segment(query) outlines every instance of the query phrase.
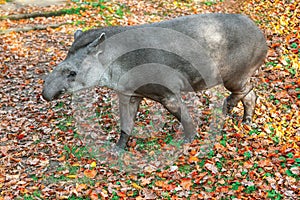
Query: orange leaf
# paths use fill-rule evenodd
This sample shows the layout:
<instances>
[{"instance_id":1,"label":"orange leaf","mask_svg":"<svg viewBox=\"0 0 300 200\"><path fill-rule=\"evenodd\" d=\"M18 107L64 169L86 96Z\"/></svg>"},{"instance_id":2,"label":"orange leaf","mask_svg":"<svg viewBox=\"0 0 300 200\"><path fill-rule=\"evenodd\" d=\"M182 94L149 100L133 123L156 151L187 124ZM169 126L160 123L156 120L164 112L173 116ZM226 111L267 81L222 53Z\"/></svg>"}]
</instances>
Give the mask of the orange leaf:
<instances>
[{"instance_id":1,"label":"orange leaf","mask_svg":"<svg viewBox=\"0 0 300 200\"><path fill-rule=\"evenodd\" d=\"M254 164L250 161L246 161L245 163L244 161L244 167L247 169L251 168L253 165Z\"/></svg>"},{"instance_id":2,"label":"orange leaf","mask_svg":"<svg viewBox=\"0 0 300 200\"><path fill-rule=\"evenodd\" d=\"M76 191L78 192L80 192L88 187L87 186L86 184L79 184L77 185L76 186Z\"/></svg>"},{"instance_id":3,"label":"orange leaf","mask_svg":"<svg viewBox=\"0 0 300 200\"><path fill-rule=\"evenodd\" d=\"M229 190L228 186L222 186L217 189L219 191L217 192L227 193Z\"/></svg>"},{"instance_id":4,"label":"orange leaf","mask_svg":"<svg viewBox=\"0 0 300 200\"><path fill-rule=\"evenodd\" d=\"M271 166L269 165L271 165L271 161L268 159L263 160L259 161L258 165L261 167Z\"/></svg>"},{"instance_id":5,"label":"orange leaf","mask_svg":"<svg viewBox=\"0 0 300 200\"><path fill-rule=\"evenodd\" d=\"M209 173L207 172L203 172L199 174L198 175L196 179L195 178L195 183L199 184L202 179Z\"/></svg>"},{"instance_id":6,"label":"orange leaf","mask_svg":"<svg viewBox=\"0 0 300 200\"><path fill-rule=\"evenodd\" d=\"M226 148L222 145L219 143L215 143L215 148L218 150L222 151L226 151Z\"/></svg>"},{"instance_id":7,"label":"orange leaf","mask_svg":"<svg viewBox=\"0 0 300 200\"><path fill-rule=\"evenodd\" d=\"M98 200L99 198L98 199L98 194L94 191L92 191L89 196L90 196L91 200Z\"/></svg>"},{"instance_id":8,"label":"orange leaf","mask_svg":"<svg viewBox=\"0 0 300 200\"><path fill-rule=\"evenodd\" d=\"M189 157L188 163L189 162L190 163L194 162L198 162L200 160L196 157L194 156L193 156Z\"/></svg>"},{"instance_id":9,"label":"orange leaf","mask_svg":"<svg viewBox=\"0 0 300 200\"><path fill-rule=\"evenodd\" d=\"M195 156L197 152L196 150L192 149L190 153L190 155Z\"/></svg>"},{"instance_id":10,"label":"orange leaf","mask_svg":"<svg viewBox=\"0 0 300 200\"><path fill-rule=\"evenodd\" d=\"M62 162L63 161L64 161L66 157L65 156L64 154L63 157L62 155L59 159L58 157L58 161Z\"/></svg>"},{"instance_id":11,"label":"orange leaf","mask_svg":"<svg viewBox=\"0 0 300 200\"><path fill-rule=\"evenodd\" d=\"M164 189L170 191L175 189L176 187L176 185L174 184L168 184L170 185L166 185Z\"/></svg>"},{"instance_id":12,"label":"orange leaf","mask_svg":"<svg viewBox=\"0 0 300 200\"><path fill-rule=\"evenodd\" d=\"M164 187L165 186L165 182L163 181L157 181L156 180L155 185L159 187Z\"/></svg>"},{"instance_id":13,"label":"orange leaf","mask_svg":"<svg viewBox=\"0 0 300 200\"><path fill-rule=\"evenodd\" d=\"M120 197L126 197L127 196L125 192L119 192L116 194Z\"/></svg>"},{"instance_id":14,"label":"orange leaf","mask_svg":"<svg viewBox=\"0 0 300 200\"><path fill-rule=\"evenodd\" d=\"M89 178L94 178L96 176L97 172L98 171L94 170L87 169L84 171L84 175Z\"/></svg>"},{"instance_id":15,"label":"orange leaf","mask_svg":"<svg viewBox=\"0 0 300 200\"><path fill-rule=\"evenodd\" d=\"M190 178L183 178L181 181L180 185L186 190L190 190L191 185L193 184Z\"/></svg>"}]
</instances>

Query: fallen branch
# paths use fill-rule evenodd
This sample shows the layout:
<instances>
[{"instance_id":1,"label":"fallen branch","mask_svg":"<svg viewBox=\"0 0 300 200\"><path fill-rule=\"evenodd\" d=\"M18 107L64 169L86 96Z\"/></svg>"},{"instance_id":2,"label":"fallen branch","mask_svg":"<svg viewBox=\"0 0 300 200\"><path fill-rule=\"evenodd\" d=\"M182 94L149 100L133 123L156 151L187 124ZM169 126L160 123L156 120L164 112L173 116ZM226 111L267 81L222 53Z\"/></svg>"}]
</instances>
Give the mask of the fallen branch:
<instances>
[{"instance_id":1,"label":"fallen branch","mask_svg":"<svg viewBox=\"0 0 300 200\"><path fill-rule=\"evenodd\" d=\"M76 8L64 9L56 11L44 12L36 12L32 13L20 14L4 16L0 16L0 20L10 19L11 20L16 20L32 18L41 17L46 17L59 16L67 14L76 14L80 13L81 10L85 10L87 9L82 7L78 7Z\"/></svg>"},{"instance_id":2,"label":"fallen branch","mask_svg":"<svg viewBox=\"0 0 300 200\"><path fill-rule=\"evenodd\" d=\"M69 23L60 23L62 24L58 24L44 25L28 26L27 26L20 28L12 28L5 30L0 30L0 35L6 34L12 32L22 32L34 30L44 30L48 28L57 28L61 26L67 24L71 24Z\"/></svg>"},{"instance_id":3,"label":"fallen branch","mask_svg":"<svg viewBox=\"0 0 300 200\"><path fill-rule=\"evenodd\" d=\"M15 15L1 16L0 19L2 20L7 19L14 20L25 19L39 17L47 17L58 16L66 14L66 11L64 10L57 10L59 11L43 12L37 12L33 13L19 14Z\"/></svg>"}]
</instances>

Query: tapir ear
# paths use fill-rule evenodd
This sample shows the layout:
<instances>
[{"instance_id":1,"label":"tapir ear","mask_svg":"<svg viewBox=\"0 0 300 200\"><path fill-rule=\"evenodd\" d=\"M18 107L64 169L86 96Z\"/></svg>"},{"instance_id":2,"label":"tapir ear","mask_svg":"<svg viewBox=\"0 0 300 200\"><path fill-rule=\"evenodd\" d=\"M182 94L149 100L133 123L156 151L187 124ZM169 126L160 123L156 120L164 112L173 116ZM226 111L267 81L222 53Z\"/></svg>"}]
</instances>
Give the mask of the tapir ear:
<instances>
[{"instance_id":1,"label":"tapir ear","mask_svg":"<svg viewBox=\"0 0 300 200\"><path fill-rule=\"evenodd\" d=\"M79 29L80 30L76 30L76 32L74 33L74 37L75 41L81 34L82 36L83 31Z\"/></svg>"},{"instance_id":2,"label":"tapir ear","mask_svg":"<svg viewBox=\"0 0 300 200\"><path fill-rule=\"evenodd\" d=\"M88 48L88 52L91 53L99 53L103 52L104 48L104 45L100 43L103 43L105 39L105 33L102 33L100 36L91 43L89 44L87 48Z\"/></svg>"}]
</instances>

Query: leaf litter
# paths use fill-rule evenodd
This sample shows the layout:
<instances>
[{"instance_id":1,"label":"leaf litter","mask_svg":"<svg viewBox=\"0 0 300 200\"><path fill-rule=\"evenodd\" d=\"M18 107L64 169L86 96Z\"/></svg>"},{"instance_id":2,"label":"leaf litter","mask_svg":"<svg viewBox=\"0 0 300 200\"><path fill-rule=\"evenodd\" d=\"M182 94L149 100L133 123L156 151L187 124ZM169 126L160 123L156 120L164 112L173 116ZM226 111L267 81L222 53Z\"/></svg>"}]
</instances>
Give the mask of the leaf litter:
<instances>
[{"instance_id":1,"label":"leaf litter","mask_svg":"<svg viewBox=\"0 0 300 200\"><path fill-rule=\"evenodd\" d=\"M300 91L299 71L300 47L299 25L300 19L298 1L286 1L282 0L266 1L255 0L237 1L149 1L120 0L118 1L68 1L63 7L70 10L70 14L48 18L42 17L20 20L0 20L1 29L6 29L31 25L71 22L58 28L25 32L14 32L0 36L1 65L0 70L0 110L1 114L0 131L0 199L114 199L263 199L299 199L300 135L299 121ZM216 142L207 154L201 154L202 141L209 133L209 105L213 100L207 92L200 93L198 98L202 103L202 123L198 130L198 136L190 146L184 148L182 154L171 165L164 168L148 167L137 174L111 168L94 157L91 150L81 143L80 134L75 125L70 97L51 103L44 102L41 98L42 76L63 60L73 40L73 34L76 29L87 29L112 25L132 25L154 22L172 18L176 16L209 12L219 12L242 13L251 17L264 32L268 41L269 51L264 65L256 77L256 91L259 97L252 126L241 124L241 105L233 111L233 118L227 118L221 134L216 136ZM142 142L152 145L147 146L150 153L153 146L163 147L168 138L167 133L177 131L178 122L162 110L164 118L159 120L167 121L168 125L165 131L150 132L150 138L144 138ZM100 99L109 112L101 117L101 124L109 124L111 138L114 142L118 136L118 124L110 117L111 105L104 99ZM52 6L46 7L25 7L10 11L0 10L1 15L5 15L58 10L63 6ZM144 109L139 110L139 115L147 120L136 121L140 131L152 121L146 110L155 106L153 102L143 101ZM129 150L137 154L136 147L141 147L140 138L133 138ZM103 97L111 92L106 89L97 90Z\"/></svg>"}]
</instances>

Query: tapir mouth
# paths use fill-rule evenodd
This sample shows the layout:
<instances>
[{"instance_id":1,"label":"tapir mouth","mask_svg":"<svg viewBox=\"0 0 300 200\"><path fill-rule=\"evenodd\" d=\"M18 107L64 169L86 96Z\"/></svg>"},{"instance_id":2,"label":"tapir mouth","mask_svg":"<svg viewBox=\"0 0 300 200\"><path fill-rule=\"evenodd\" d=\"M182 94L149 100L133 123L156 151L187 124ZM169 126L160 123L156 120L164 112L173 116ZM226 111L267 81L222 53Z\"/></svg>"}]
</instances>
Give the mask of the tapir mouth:
<instances>
[{"instance_id":1,"label":"tapir mouth","mask_svg":"<svg viewBox=\"0 0 300 200\"><path fill-rule=\"evenodd\" d=\"M44 90L43 89L42 95L43 99L45 99L47 101L51 101L57 99L58 99L66 93L66 89L61 89L63 90L58 91L53 95L49 95L49 93L48 93Z\"/></svg>"},{"instance_id":2,"label":"tapir mouth","mask_svg":"<svg viewBox=\"0 0 300 200\"><path fill-rule=\"evenodd\" d=\"M57 92L53 97L52 101L53 100L58 99L65 94L65 90L64 90Z\"/></svg>"}]
</instances>

